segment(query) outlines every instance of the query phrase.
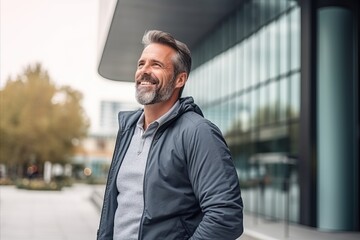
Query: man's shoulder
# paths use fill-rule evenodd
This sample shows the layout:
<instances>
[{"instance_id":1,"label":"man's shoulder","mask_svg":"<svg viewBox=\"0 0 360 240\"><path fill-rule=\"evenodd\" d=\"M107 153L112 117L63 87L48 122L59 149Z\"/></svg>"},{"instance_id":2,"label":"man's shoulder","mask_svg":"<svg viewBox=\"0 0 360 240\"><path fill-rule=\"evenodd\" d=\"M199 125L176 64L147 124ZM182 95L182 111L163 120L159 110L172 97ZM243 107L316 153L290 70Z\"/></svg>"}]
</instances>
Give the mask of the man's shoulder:
<instances>
[{"instance_id":1,"label":"man's shoulder","mask_svg":"<svg viewBox=\"0 0 360 240\"><path fill-rule=\"evenodd\" d=\"M121 118L129 118L135 115L135 116L139 115L140 116L143 111L143 109L138 109L136 110L126 111L122 111L118 112L118 117Z\"/></svg>"},{"instance_id":2,"label":"man's shoulder","mask_svg":"<svg viewBox=\"0 0 360 240\"><path fill-rule=\"evenodd\" d=\"M180 122L182 126L186 127L186 128L195 130L198 129L204 129L217 128L211 121L204 117L200 115L195 112L190 112L185 112L179 119Z\"/></svg>"},{"instance_id":3,"label":"man's shoulder","mask_svg":"<svg viewBox=\"0 0 360 240\"><path fill-rule=\"evenodd\" d=\"M207 121L204 117L193 111L187 111L189 112L185 112L180 116L179 120L183 122L185 122L191 124L197 124L201 122Z\"/></svg>"},{"instance_id":4,"label":"man's shoulder","mask_svg":"<svg viewBox=\"0 0 360 240\"><path fill-rule=\"evenodd\" d=\"M137 109L139 110L129 111L120 111L118 114L118 119L119 125L125 127L125 126L129 126L136 122L138 122L137 121L142 113L143 113L143 110L141 109Z\"/></svg>"}]
</instances>

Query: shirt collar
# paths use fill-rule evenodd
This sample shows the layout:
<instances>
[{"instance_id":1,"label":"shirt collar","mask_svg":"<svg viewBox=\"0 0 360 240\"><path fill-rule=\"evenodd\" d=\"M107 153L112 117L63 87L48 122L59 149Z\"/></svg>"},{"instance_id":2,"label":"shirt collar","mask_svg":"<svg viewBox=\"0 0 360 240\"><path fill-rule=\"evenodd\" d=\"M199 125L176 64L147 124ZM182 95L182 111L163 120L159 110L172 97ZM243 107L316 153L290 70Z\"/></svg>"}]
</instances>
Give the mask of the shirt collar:
<instances>
[{"instance_id":1,"label":"shirt collar","mask_svg":"<svg viewBox=\"0 0 360 240\"><path fill-rule=\"evenodd\" d=\"M175 112L180 106L180 105L179 101L176 101L174 105L163 115L157 119L153 122L148 125L151 125L155 123L157 124L157 127L159 127L164 124L167 120L169 120L173 112ZM144 112L143 112L140 117L138 121L137 122L137 127L143 129L145 117Z\"/></svg>"}]
</instances>

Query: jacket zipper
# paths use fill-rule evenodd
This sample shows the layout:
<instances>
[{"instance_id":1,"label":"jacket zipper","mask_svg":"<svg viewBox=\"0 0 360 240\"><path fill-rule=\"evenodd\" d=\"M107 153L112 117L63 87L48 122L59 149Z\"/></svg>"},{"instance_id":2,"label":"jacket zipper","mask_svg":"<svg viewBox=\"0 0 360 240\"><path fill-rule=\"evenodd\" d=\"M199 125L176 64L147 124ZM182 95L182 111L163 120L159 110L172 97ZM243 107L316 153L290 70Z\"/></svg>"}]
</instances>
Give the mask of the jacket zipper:
<instances>
[{"instance_id":1,"label":"jacket zipper","mask_svg":"<svg viewBox=\"0 0 360 240\"><path fill-rule=\"evenodd\" d=\"M157 132L156 132L150 146L148 154L146 161L145 172L144 171L143 184L143 210L140 222L139 230L138 235L138 240L141 240L142 238L142 228L144 220L144 215L146 207L145 202L146 204L145 197L145 192L146 178L149 161L149 156L152 148L154 144L154 140L157 136Z\"/></svg>"},{"instance_id":2,"label":"jacket zipper","mask_svg":"<svg viewBox=\"0 0 360 240\"><path fill-rule=\"evenodd\" d=\"M147 158L146 163L143 181L143 210L141 218L140 223L138 234L138 240L141 240L142 238L142 228L144 220L144 215L146 207L145 202L146 204L145 197L145 192L146 178L149 161L149 157L154 144L157 140L159 138L159 134L162 133L163 129L164 129L175 119L178 114L173 114L172 117L170 117L168 121L167 121L162 125L158 128L151 143L148 154Z\"/></svg>"}]
</instances>

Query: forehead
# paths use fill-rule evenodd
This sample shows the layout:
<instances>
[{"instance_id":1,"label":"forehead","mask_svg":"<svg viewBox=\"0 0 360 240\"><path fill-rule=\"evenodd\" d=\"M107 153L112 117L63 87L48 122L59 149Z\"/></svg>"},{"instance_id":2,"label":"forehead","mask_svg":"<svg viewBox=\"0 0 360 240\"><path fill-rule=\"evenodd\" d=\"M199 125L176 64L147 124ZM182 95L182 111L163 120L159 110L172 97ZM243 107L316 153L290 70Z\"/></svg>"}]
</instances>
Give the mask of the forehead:
<instances>
[{"instance_id":1,"label":"forehead","mask_svg":"<svg viewBox=\"0 0 360 240\"><path fill-rule=\"evenodd\" d=\"M139 60L153 59L154 60L167 62L165 61L171 61L174 56L175 56L176 52L174 49L169 46L162 44L156 43L152 43L147 46L144 49L141 55Z\"/></svg>"}]
</instances>

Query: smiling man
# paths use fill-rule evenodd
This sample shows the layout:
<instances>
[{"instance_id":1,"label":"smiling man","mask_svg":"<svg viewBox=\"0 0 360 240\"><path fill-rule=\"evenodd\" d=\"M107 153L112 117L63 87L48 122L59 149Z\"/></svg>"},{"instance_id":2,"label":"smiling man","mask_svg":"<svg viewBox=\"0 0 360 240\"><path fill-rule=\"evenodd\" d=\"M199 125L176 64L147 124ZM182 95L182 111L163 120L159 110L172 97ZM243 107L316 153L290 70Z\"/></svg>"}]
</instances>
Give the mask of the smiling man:
<instances>
[{"instance_id":1,"label":"smiling man","mask_svg":"<svg viewBox=\"0 0 360 240\"><path fill-rule=\"evenodd\" d=\"M119 129L111 166L109 171L97 240L130 240L135 239L156 240L189 239L230 240L238 238L243 233L243 207L237 174L228 148L219 129L212 123L203 117L202 113L191 97L181 98L182 91L188 78L191 67L191 57L188 47L167 33L155 30L146 32L143 38L144 49L139 59L135 75L136 97L137 101L144 106L142 110L119 113Z\"/></svg>"}]
</instances>

